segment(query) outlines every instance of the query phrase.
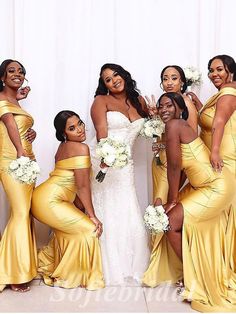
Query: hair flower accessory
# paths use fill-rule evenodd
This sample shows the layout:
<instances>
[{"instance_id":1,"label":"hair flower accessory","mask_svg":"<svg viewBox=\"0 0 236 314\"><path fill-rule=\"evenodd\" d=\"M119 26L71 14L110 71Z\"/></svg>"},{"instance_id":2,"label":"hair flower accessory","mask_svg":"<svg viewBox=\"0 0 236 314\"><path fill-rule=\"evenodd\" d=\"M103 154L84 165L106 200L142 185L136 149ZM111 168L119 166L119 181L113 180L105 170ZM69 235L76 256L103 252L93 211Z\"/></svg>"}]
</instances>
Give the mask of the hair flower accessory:
<instances>
[{"instance_id":1,"label":"hair flower accessory","mask_svg":"<svg viewBox=\"0 0 236 314\"><path fill-rule=\"evenodd\" d=\"M202 75L197 68L196 68L192 66L186 66L188 67L184 68L184 72L186 77L187 82L187 86L197 86L201 85L202 81Z\"/></svg>"},{"instance_id":2,"label":"hair flower accessory","mask_svg":"<svg viewBox=\"0 0 236 314\"><path fill-rule=\"evenodd\" d=\"M21 156L21 157L16 159L11 162L9 166L8 171L13 178L21 183L31 184L36 182L37 176L40 172L40 169L37 162L32 160L28 157Z\"/></svg>"}]
</instances>

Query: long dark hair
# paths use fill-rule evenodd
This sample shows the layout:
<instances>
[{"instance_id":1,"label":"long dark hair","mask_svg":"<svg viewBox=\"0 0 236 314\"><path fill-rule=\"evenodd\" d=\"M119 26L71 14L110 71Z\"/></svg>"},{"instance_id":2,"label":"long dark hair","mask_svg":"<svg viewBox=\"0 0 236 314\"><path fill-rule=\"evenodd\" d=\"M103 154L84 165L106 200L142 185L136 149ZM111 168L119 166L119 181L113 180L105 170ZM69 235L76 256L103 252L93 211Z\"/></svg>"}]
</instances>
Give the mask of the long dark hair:
<instances>
[{"instance_id":1,"label":"long dark hair","mask_svg":"<svg viewBox=\"0 0 236 314\"><path fill-rule=\"evenodd\" d=\"M99 80L98 82L98 86L95 93L95 97L99 95L107 95L108 91L107 87L106 86L102 77L102 74L105 69L110 69L114 71L124 79L125 83L126 102L129 107L128 100L132 104L140 115L141 116L146 118L147 114L142 108L142 106L138 98L140 94L140 92L137 88L137 86L136 81L132 79L131 74L127 71L121 66L116 64L110 63L106 63L101 67Z\"/></svg>"},{"instance_id":2,"label":"long dark hair","mask_svg":"<svg viewBox=\"0 0 236 314\"><path fill-rule=\"evenodd\" d=\"M7 59L3 61L0 66L0 93L3 89L3 83L2 78L6 73L6 69L9 64L13 62L17 62L21 67L24 75L26 75L26 71L25 68L19 61L10 59Z\"/></svg>"},{"instance_id":3,"label":"long dark hair","mask_svg":"<svg viewBox=\"0 0 236 314\"><path fill-rule=\"evenodd\" d=\"M56 139L57 137L58 141L65 142L65 131L66 123L68 119L69 118L73 116L80 118L78 114L72 111L68 110L64 110L62 111L61 111L55 116L54 121L54 126L56 130Z\"/></svg>"},{"instance_id":4,"label":"long dark hair","mask_svg":"<svg viewBox=\"0 0 236 314\"><path fill-rule=\"evenodd\" d=\"M161 95L157 102L157 109L159 105L161 100L164 96L170 99L173 105L176 106L177 103L178 107L182 110L182 119L187 120L189 115L188 109L183 98L179 93L173 92L168 92Z\"/></svg>"},{"instance_id":5,"label":"long dark hair","mask_svg":"<svg viewBox=\"0 0 236 314\"><path fill-rule=\"evenodd\" d=\"M233 74L233 80L236 80L236 65L235 61L231 56L227 55L217 55L209 60L208 65L208 70L210 70L211 64L215 59L220 59L222 62L224 66L225 70L228 74L229 76L229 72Z\"/></svg>"},{"instance_id":6,"label":"long dark hair","mask_svg":"<svg viewBox=\"0 0 236 314\"><path fill-rule=\"evenodd\" d=\"M183 81L183 86L181 88L181 93L184 93L186 91L187 87L187 82L186 77L184 71L180 66L176 65L169 65L165 67L164 67L162 71L161 72L160 79L161 77L161 83L163 83L163 79L164 73L166 69L171 67L175 69L179 73L182 83Z\"/></svg>"}]
</instances>

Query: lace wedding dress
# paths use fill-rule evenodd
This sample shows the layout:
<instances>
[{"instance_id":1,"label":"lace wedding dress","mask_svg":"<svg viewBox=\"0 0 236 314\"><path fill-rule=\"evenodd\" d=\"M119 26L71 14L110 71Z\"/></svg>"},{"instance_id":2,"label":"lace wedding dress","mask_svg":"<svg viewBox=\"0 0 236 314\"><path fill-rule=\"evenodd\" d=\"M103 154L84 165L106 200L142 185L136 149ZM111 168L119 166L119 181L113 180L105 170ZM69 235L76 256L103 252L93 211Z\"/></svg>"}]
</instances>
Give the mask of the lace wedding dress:
<instances>
[{"instance_id":1,"label":"lace wedding dress","mask_svg":"<svg viewBox=\"0 0 236 314\"><path fill-rule=\"evenodd\" d=\"M150 254L149 250L147 233L144 226L143 219L143 215L139 206L136 194L134 180L134 169L132 157L129 162L125 167L117 169L109 168L103 182L99 183L94 179L100 169L99 166L100 162L95 155L95 150L96 140L94 139L90 146L93 168L92 192L94 208L97 216L102 221L104 230L100 240L102 251L103 271L106 285L125 285L134 282L139 282L148 264ZM134 143L143 124L144 120L143 118L131 122L125 115L117 111L107 111L108 132L108 136L130 145L131 151Z\"/></svg>"}]
</instances>

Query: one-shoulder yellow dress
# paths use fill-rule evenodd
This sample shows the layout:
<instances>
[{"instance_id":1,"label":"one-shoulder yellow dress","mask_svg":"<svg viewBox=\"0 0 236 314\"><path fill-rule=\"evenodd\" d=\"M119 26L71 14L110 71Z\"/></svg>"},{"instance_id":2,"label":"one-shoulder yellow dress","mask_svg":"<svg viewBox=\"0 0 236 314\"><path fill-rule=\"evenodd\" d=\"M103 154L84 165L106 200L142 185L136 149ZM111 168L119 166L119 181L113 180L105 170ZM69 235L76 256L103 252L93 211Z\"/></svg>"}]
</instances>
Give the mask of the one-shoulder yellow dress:
<instances>
[{"instance_id":1,"label":"one-shoulder yellow dress","mask_svg":"<svg viewBox=\"0 0 236 314\"><path fill-rule=\"evenodd\" d=\"M236 184L234 177L228 169L224 167L221 173L215 172L212 167L209 161L209 150L199 137L188 144L181 144L182 162L182 167L187 176L189 183L186 187L187 192L181 200L184 211L184 220L182 234L182 243L183 261L184 281L185 289L182 295L184 299L192 300L191 305L193 309L203 312L236 312L236 290L231 287L228 278L228 267L227 262L224 258L224 247L226 243L226 226L221 222L235 194Z\"/></svg>"},{"instance_id":2,"label":"one-shoulder yellow dress","mask_svg":"<svg viewBox=\"0 0 236 314\"><path fill-rule=\"evenodd\" d=\"M151 253L150 258L149 265L143 276L142 281L145 285L150 287L154 287L163 282L175 283L179 280L183 278L182 262L178 258L164 233L159 233L161 234L151 236ZM166 150L160 150L159 154L161 165L156 164L155 158L153 158L152 167L153 189L153 203L156 198L161 198L164 205L167 200L168 188L167 171Z\"/></svg>"},{"instance_id":3,"label":"one-shoulder yellow dress","mask_svg":"<svg viewBox=\"0 0 236 314\"><path fill-rule=\"evenodd\" d=\"M8 167L12 160L17 159L17 153L15 148L9 137L5 124L0 119L0 178L2 183L10 205L10 217L1 239L0 246L0 291L2 291L7 284L18 284L31 281L37 274L37 254L34 233L32 227L30 216L30 210L31 200L34 184L29 185L17 182L8 172ZM27 130L33 126L33 118L20 107L7 101L0 101L0 117L7 113L12 113L18 128L22 144L27 154L31 159L35 159L32 149L32 145L25 138Z\"/></svg>"},{"instance_id":4,"label":"one-shoulder yellow dress","mask_svg":"<svg viewBox=\"0 0 236 314\"><path fill-rule=\"evenodd\" d=\"M201 127L201 131L200 136L209 149L211 149L212 135L212 128L213 120L215 115L216 107L216 103L219 98L225 95L229 95L236 96L236 89L231 87L223 87L219 92L209 99L203 108L200 113L199 120L199 124ZM220 148L220 155L224 163L224 167L228 168L233 174L236 180L236 112L234 112L226 124L224 130L224 132ZM230 273L231 281L231 285L234 285L236 287L236 243L236 193L231 205L226 213L226 217L221 221L227 224L227 238L226 253L225 253L229 260Z\"/></svg>"},{"instance_id":5,"label":"one-shoulder yellow dress","mask_svg":"<svg viewBox=\"0 0 236 314\"><path fill-rule=\"evenodd\" d=\"M79 286L83 286L90 290L95 290L104 287L104 283L102 269L101 253L99 241L94 231L95 226L91 220L73 204L76 196L76 187L75 182L74 169L91 168L90 156L76 156L56 162L54 171L50 173L49 179L37 187L34 191L32 201L32 213L38 220L50 226L53 230L52 237L48 245L40 250L38 255L39 263L39 267L38 271L43 277L45 284L52 286L58 286L66 288L74 288Z\"/></svg>"}]
</instances>

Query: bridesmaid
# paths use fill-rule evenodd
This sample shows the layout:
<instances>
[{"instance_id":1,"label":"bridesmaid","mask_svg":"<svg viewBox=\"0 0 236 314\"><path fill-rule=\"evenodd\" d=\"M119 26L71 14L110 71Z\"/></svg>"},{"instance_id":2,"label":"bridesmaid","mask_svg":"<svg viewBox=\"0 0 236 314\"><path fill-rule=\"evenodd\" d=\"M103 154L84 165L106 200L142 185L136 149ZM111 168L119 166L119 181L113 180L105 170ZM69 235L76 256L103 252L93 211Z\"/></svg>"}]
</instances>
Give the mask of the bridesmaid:
<instances>
[{"instance_id":1,"label":"bridesmaid","mask_svg":"<svg viewBox=\"0 0 236 314\"><path fill-rule=\"evenodd\" d=\"M26 72L22 64L14 60L8 59L3 61L0 67L0 135L1 139L0 154L0 177L10 205L11 215L8 223L4 231L0 244L0 292L4 289L6 285L10 285L11 289L15 291L24 292L28 291L30 288L28 283L37 275L37 266L36 268L37 255L34 234L31 229L30 208L31 200L34 184L22 184L13 179L8 173L8 167L11 161L18 157L25 156L35 159L32 149L32 141L35 137L35 132L30 131L33 124L33 118L25 111L20 106L17 100L26 97L29 90L20 94L19 91L24 81Z\"/></svg>"},{"instance_id":2,"label":"bridesmaid","mask_svg":"<svg viewBox=\"0 0 236 314\"><path fill-rule=\"evenodd\" d=\"M236 65L235 61L231 56L225 55L218 55L209 60L208 65L208 76L211 81L218 90L218 92L208 100L204 107L203 106L195 94L190 93L199 111L199 123L201 127L201 131L200 136L211 152L210 159L213 168L217 171L221 171L223 166L229 169L233 174L236 180L236 95ZM222 223L227 223L227 241L225 257L229 258L229 273L230 281L236 285L236 279L235 275L236 265L236 196L227 212L227 216L222 218Z\"/></svg>"},{"instance_id":3,"label":"bridesmaid","mask_svg":"<svg viewBox=\"0 0 236 314\"><path fill-rule=\"evenodd\" d=\"M87 145L83 143L86 139L84 123L76 113L66 110L58 113L54 120L54 124L56 131L56 138L61 142L55 156L55 169L50 175L49 179L36 188L33 194L32 205L32 213L37 219L53 228L53 234L48 246L44 247L39 253L39 267L38 271L42 274L45 284L52 286L58 286L66 288L85 287L89 290L95 290L104 287L103 275L102 272L100 247L98 238L102 232L102 225L95 215L91 198L90 181L90 174L91 166L89 149Z\"/></svg>"},{"instance_id":4,"label":"bridesmaid","mask_svg":"<svg viewBox=\"0 0 236 314\"><path fill-rule=\"evenodd\" d=\"M201 139L186 121L188 114L187 108L182 97L176 93L167 93L162 95L158 101L160 117L166 125L165 131L166 137L167 171L169 188L167 202L164 206L170 222L170 229L167 233L167 237L176 254L183 263L185 289L182 294L183 299L191 300L191 308L203 312L232 312L236 310L236 287L228 287L227 267L223 255L226 226L222 224L222 218L231 202L235 192L236 183L231 172L225 167L219 172L214 171L209 160L210 152ZM182 169L189 180L189 184L186 188L186 192L179 196L179 184Z\"/></svg>"},{"instance_id":5,"label":"bridesmaid","mask_svg":"<svg viewBox=\"0 0 236 314\"><path fill-rule=\"evenodd\" d=\"M176 255L164 234L152 236L151 241L152 252L150 258L149 266L143 277L143 283L148 286L153 287L157 286L160 282L167 281L181 285L181 280L183 276L182 263ZM174 65L167 65L161 72L161 87L166 92L175 92L182 95L189 112L187 122L197 134L198 129L197 118L197 111L189 96L185 95L187 84L186 78L183 70L180 66ZM156 164L156 159L154 156L152 163L153 196L153 203L157 198L161 198L164 203L167 199L168 188L167 173L166 152L162 149L159 153L161 164L159 165ZM148 107L152 108L157 105L154 97L152 94L152 102L147 96Z\"/></svg>"}]
</instances>

